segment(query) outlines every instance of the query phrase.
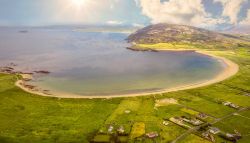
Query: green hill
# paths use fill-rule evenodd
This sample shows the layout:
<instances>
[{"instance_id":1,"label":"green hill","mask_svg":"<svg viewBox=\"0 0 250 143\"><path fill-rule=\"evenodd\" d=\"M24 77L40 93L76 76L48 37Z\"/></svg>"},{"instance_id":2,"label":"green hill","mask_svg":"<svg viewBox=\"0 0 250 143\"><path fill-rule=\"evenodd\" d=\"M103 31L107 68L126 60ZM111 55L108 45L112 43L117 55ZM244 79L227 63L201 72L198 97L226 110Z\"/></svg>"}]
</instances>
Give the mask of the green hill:
<instances>
[{"instance_id":1,"label":"green hill","mask_svg":"<svg viewBox=\"0 0 250 143\"><path fill-rule=\"evenodd\" d=\"M151 25L141 29L130 35L127 40L131 43L141 44L145 44L166 43L180 42L189 43L206 44L223 43L232 43L233 40L236 44L238 40L244 40L239 36L238 36L227 34L219 33L214 31L210 31L205 29L189 26L160 23L160 24Z\"/></svg>"}]
</instances>

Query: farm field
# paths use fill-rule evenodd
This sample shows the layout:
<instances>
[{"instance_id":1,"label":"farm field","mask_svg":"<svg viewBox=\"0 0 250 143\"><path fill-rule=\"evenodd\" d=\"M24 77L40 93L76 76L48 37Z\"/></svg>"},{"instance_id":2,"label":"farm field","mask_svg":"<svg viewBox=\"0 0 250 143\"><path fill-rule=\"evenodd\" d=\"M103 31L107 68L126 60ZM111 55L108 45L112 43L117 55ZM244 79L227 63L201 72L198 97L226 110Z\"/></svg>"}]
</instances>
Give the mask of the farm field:
<instances>
[{"instance_id":1,"label":"farm field","mask_svg":"<svg viewBox=\"0 0 250 143\"><path fill-rule=\"evenodd\" d=\"M27 93L18 88L14 84L19 77L18 75L2 74L0 76L0 142L88 142L93 141L100 142L110 140L118 140L121 142L172 142L211 142L201 136L202 131L198 131L192 124L188 123L189 129L168 120L173 117L182 117L191 118L196 117L198 113L204 113L207 117L201 121L211 124L211 126L218 128L224 133L229 133L233 134L235 130L240 133L242 138L237 141L247 143L250 139L250 117L249 106L250 100L249 96L250 92L250 60L249 47L242 47L224 51L208 51L216 55L225 57L237 63L240 67L239 72L233 77L222 82L204 87L182 91L139 97L116 98L104 99L68 99L38 96ZM223 102L230 102L240 107L236 109L224 105ZM160 106L156 106L156 101L169 101L176 100ZM217 134L214 137L216 142L226 141ZM151 133L153 138L141 135ZM133 128L141 128L138 130L133 130ZM116 132L120 129L119 133Z\"/></svg>"}]
</instances>

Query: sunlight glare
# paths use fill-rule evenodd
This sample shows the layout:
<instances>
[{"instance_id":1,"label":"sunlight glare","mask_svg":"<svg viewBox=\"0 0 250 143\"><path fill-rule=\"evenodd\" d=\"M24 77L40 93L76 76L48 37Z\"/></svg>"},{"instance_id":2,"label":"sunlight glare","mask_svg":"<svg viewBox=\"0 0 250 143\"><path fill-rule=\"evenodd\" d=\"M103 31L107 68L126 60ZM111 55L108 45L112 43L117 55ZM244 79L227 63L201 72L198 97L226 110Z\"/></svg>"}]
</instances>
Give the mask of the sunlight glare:
<instances>
[{"instance_id":1,"label":"sunlight glare","mask_svg":"<svg viewBox=\"0 0 250 143\"><path fill-rule=\"evenodd\" d=\"M72 0L72 4L78 7L80 7L84 4L85 0Z\"/></svg>"}]
</instances>

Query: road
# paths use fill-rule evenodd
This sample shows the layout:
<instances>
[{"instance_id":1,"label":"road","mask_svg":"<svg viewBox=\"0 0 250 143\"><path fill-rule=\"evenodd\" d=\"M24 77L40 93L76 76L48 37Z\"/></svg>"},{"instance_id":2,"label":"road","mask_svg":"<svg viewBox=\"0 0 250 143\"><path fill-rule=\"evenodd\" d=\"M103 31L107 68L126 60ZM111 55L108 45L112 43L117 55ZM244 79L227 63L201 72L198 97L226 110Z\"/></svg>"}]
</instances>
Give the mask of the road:
<instances>
[{"instance_id":1,"label":"road","mask_svg":"<svg viewBox=\"0 0 250 143\"><path fill-rule=\"evenodd\" d=\"M188 130L184 133L179 136L174 140L170 143L175 143L180 140L187 136L188 135L198 130L202 125L198 126L192 128ZM242 108L236 111L224 116L220 118L214 119L216 120L211 123L210 124L212 125L216 123L221 121L222 120L226 119L226 118L230 117L236 113L237 113L248 110L250 109L250 107L246 107L248 108Z\"/></svg>"}]
</instances>

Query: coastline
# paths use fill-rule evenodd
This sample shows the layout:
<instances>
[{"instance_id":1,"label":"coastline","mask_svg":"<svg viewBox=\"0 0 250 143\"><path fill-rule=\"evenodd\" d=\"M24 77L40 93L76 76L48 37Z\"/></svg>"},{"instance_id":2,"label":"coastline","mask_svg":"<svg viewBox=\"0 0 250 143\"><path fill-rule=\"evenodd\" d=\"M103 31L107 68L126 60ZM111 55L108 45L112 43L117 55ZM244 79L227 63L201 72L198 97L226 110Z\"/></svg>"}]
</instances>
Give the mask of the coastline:
<instances>
[{"instance_id":1,"label":"coastline","mask_svg":"<svg viewBox=\"0 0 250 143\"><path fill-rule=\"evenodd\" d=\"M158 91L154 91L138 93L110 95L97 96L97 95L92 96L88 96L73 94L63 93L57 92L54 94L47 94L41 91L37 90L33 90L26 87L24 85L25 82L22 79L17 81L15 84L18 87L27 92L37 95L50 97L65 98L80 98L91 99L98 98L102 99L115 98L127 97L142 96L147 96L155 94L159 94L184 90L197 88L200 87L207 86L216 83L220 82L234 75L238 72L239 68L239 66L235 63L223 57L217 56L213 54L208 51L203 50L191 49L155 49L158 51L191 51L210 56L222 61L226 66L224 70L222 72L212 79L205 81L204 81L197 83L181 86L165 89L160 90ZM25 74L19 74L24 78L32 78L32 76L28 76Z\"/></svg>"}]
</instances>

